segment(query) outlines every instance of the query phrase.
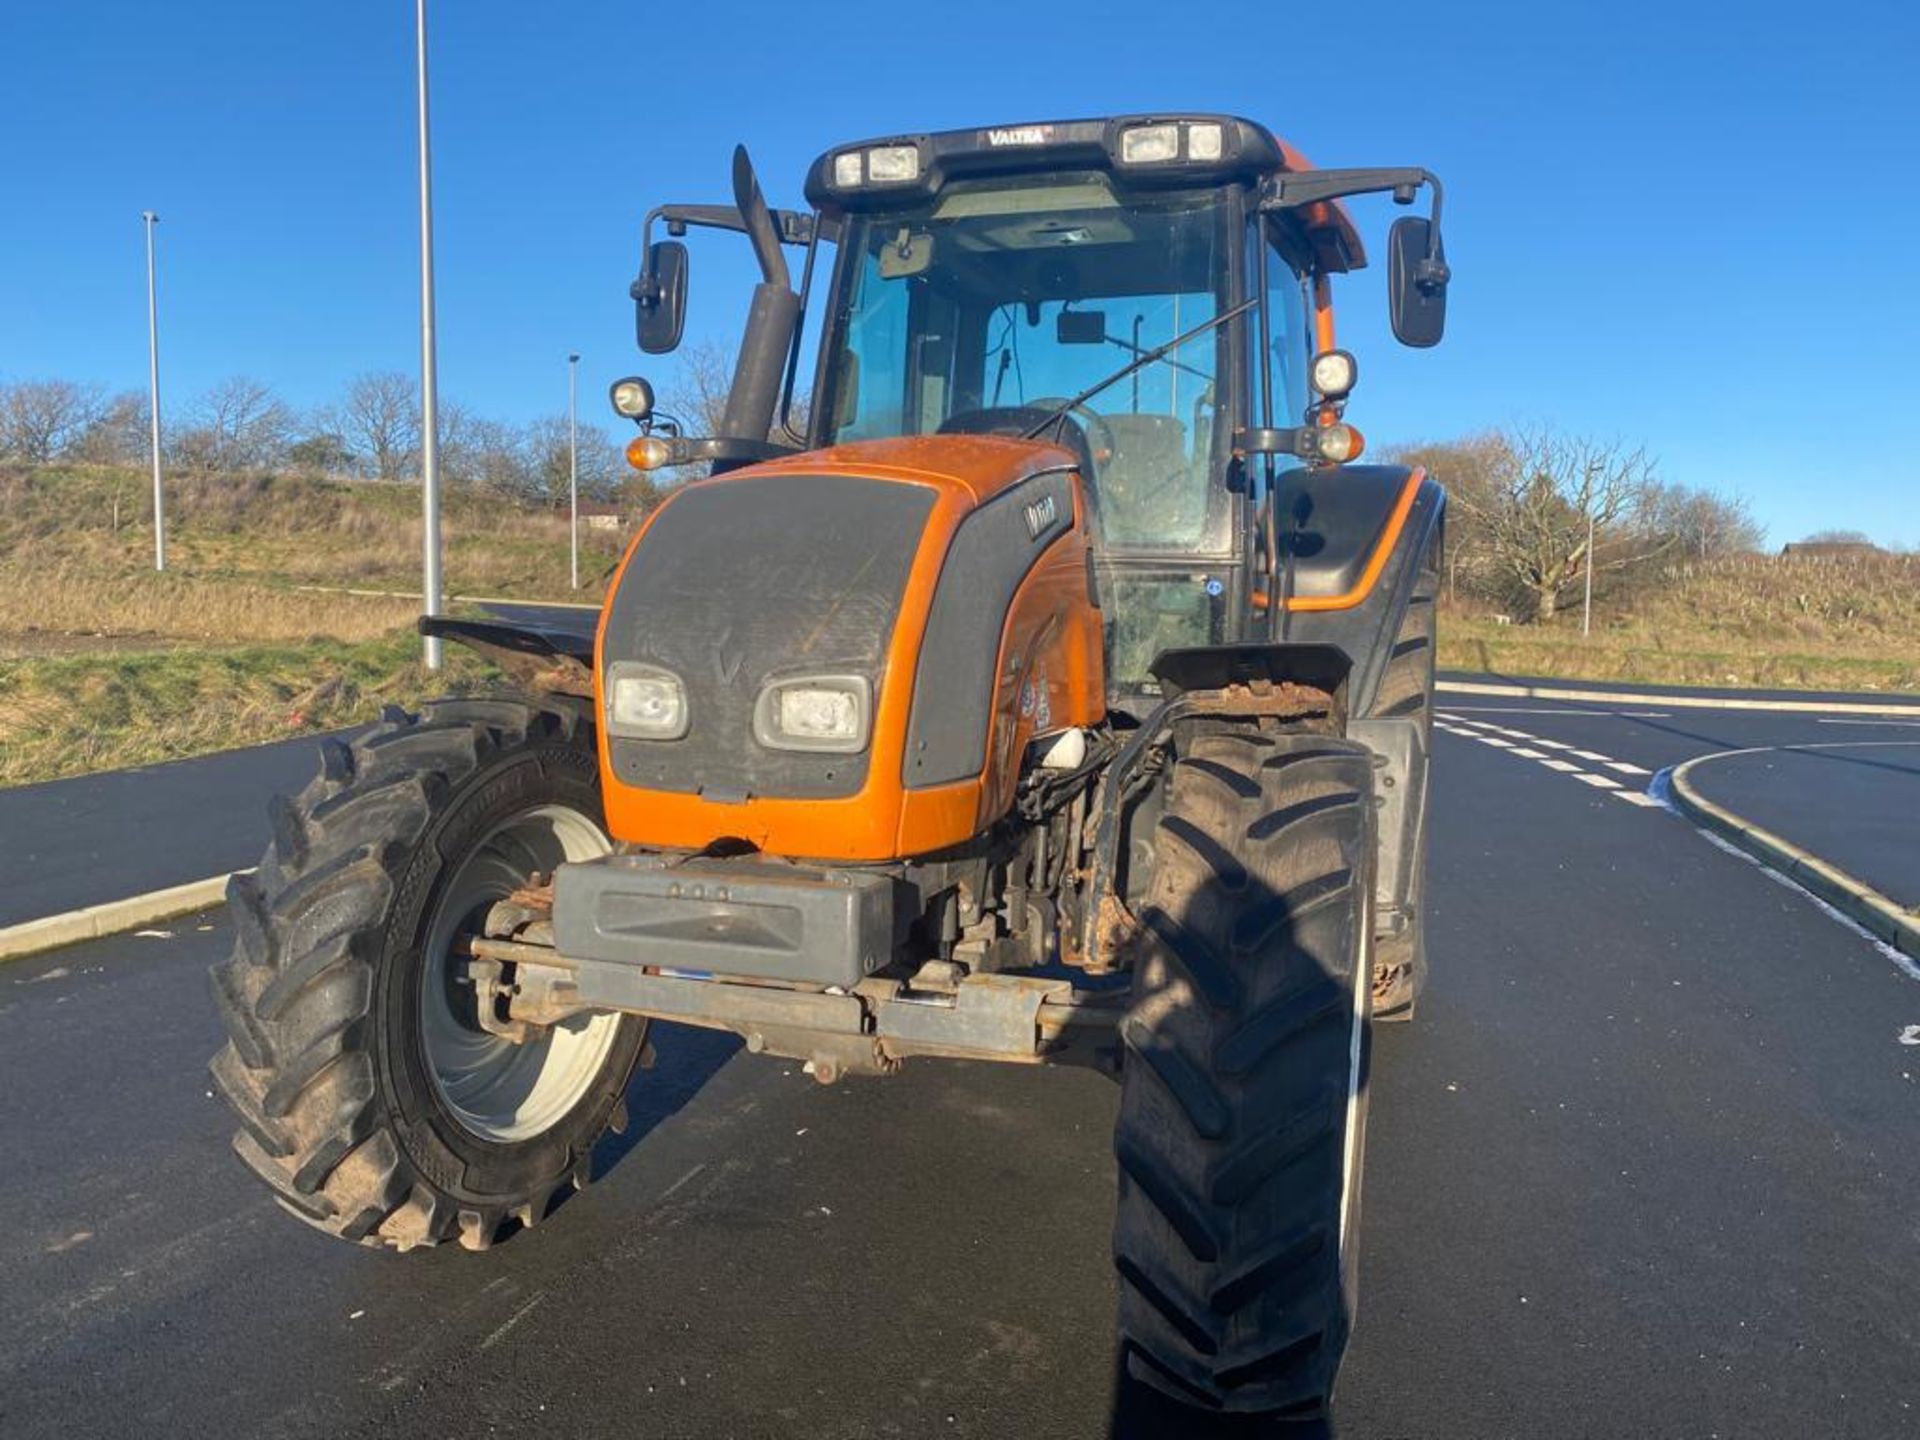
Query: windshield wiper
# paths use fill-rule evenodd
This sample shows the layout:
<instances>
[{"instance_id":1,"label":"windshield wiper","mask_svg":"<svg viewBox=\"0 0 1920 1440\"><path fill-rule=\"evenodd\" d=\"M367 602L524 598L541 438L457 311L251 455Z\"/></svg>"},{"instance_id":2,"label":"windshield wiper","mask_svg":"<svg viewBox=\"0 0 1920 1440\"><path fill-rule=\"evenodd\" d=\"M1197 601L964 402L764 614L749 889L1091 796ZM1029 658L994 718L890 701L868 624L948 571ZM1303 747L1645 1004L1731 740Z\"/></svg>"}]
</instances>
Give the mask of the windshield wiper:
<instances>
[{"instance_id":1,"label":"windshield wiper","mask_svg":"<svg viewBox=\"0 0 1920 1440\"><path fill-rule=\"evenodd\" d=\"M1254 296L1177 336L1159 347L1141 352L1129 363L1072 397L1022 434L1023 439L1037 439L1051 427L1057 426L1070 412L1098 394L1147 365L1168 355L1189 341L1209 332L1244 313L1258 303L1259 297Z\"/></svg>"}]
</instances>

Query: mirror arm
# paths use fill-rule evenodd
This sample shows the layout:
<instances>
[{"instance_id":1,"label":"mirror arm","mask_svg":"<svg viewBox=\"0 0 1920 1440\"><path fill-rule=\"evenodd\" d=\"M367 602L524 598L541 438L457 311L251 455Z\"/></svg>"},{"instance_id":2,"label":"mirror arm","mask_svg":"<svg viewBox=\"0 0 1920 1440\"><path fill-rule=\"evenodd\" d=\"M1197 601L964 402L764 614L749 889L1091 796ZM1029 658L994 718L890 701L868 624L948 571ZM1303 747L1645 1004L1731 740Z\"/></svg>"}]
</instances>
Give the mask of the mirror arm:
<instances>
[{"instance_id":1,"label":"mirror arm","mask_svg":"<svg viewBox=\"0 0 1920 1440\"><path fill-rule=\"evenodd\" d=\"M1425 294L1446 286L1451 271L1441 257L1441 228L1443 188L1438 177L1422 167L1378 167L1305 171L1276 175L1266 182L1258 208L1263 212L1285 211L1363 194L1391 192L1396 204L1410 205L1422 184L1431 191L1428 253L1417 269L1415 280Z\"/></svg>"}]
</instances>

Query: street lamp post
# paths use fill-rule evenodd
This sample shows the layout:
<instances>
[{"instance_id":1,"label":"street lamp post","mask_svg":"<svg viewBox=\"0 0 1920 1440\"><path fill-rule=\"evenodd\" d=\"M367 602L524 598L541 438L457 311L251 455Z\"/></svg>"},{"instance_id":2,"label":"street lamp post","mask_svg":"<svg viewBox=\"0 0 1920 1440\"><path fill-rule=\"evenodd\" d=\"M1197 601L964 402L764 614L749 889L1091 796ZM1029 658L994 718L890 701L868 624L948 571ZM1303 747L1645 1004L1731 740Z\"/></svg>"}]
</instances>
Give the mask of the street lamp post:
<instances>
[{"instance_id":1,"label":"street lamp post","mask_svg":"<svg viewBox=\"0 0 1920 1440\"><path fill-rule=\"evenodd\" d=\"M159 217L151 210L142 212L146 245L148 314L149 325L150 433L153 494L154 549L156 571L165 571L166 565L164 499L161 462L157 345L157 318L154 227Z\"/></svg>"},{"instance_id":2,"label":"street lamp post","mask_svg":"<svg viewBox=\"0 0 1920 1440\"><path fill-rule=\"evenodd\" d=\"M569 483L570 505L570 572L571 588L577 590L579 585L578 484L577 461L577 368L580 357L577 353L569 353Z\"/></svg>"},{"instance_id":3,"label":"street lamp post","mask_svg":"<svg viewBox=\"0 0 1920 1440\"><path fill-rule=\"evenodd\" d=\"M438 416L432 221L426 0L416 0L418 149L420 229L420 321L422 422L421 437L423 506L423 614L431 616L442 611ZM442 668L442 646L438 636L424 636L424 662L429 671Z\"/></svg>"}]
</instances>

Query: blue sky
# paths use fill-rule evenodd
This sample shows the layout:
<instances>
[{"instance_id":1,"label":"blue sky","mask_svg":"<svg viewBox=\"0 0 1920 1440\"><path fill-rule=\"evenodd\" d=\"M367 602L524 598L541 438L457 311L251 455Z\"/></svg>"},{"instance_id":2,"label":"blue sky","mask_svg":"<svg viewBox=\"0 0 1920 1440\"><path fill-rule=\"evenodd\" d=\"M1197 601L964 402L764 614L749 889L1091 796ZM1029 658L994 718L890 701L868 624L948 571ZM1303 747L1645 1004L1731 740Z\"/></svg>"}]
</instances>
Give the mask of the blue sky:
<instances>
[{"instance_id":1,"label":"blue sky","mask_svg":"<svg viewBox=\"0 0 1920 1440\"><path fill-rule=\"evenodd\" d=\"M1519 421L1645 442L1672 480L1747 494L1775 542L1834 525L1920 546L1920 186L1920 120L1911 104L1920 20L1907 4L1544 3L1340 6L1252 3L695 5L436 3L433 45L442 389L480 411L520 420L564 406L566 352L581 351L584 394L636 368L670 381L671 366L636 355L627 298L641 216L654 202L725 199L730 146L748 141L774 203L795 203L807 160L838 141L888 132L1168 108L1237 111L1267 122L1321 164L1425 163L1449 185L1450 337L1436 352L1401 351L1385 333L1382 267L1344 284L1342 341L1361 355L1362 380L1349 414L1377 445ZM324 402L356 371L416 364L411 0L285 5L216 0L13 0L0 15L0 378L61 375L138 388L146 367L140 209L161 212L165 388L170 404L236 371L258 376L300 406ZM691 333L734 341L750 276L743 246L717 235L696 241ZM1376 253L1392 208L1380 200L1359 213Z\"/></svg>"}]
</instances>

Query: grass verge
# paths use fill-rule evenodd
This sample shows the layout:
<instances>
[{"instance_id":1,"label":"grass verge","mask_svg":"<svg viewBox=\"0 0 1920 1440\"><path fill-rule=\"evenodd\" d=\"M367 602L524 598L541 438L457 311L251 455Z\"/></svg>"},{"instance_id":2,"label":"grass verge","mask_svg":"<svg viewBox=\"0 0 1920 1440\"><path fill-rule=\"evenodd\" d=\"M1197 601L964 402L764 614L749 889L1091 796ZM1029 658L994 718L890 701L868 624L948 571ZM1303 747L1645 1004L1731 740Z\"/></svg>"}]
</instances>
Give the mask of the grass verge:
<instances>
[{"instance_id":1,"label":"grass verge","mask_svg":"<svg viewBox=\"0 0 1920 1440\"><path fill-rule=\"evenodd\" d=\"M372 721L385 703L412 704L433 696L467 691L489 683L491 668L461 647L448 646L446 668L434 675L420 664L418 636L399 630L351 642L328 639L295 644L200 647L28 658L0 664L0 786L170 760Z\"/></svg>"}]
</instances>

